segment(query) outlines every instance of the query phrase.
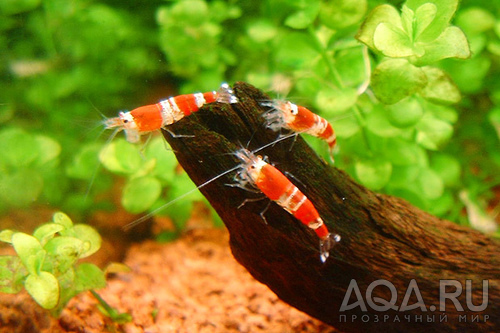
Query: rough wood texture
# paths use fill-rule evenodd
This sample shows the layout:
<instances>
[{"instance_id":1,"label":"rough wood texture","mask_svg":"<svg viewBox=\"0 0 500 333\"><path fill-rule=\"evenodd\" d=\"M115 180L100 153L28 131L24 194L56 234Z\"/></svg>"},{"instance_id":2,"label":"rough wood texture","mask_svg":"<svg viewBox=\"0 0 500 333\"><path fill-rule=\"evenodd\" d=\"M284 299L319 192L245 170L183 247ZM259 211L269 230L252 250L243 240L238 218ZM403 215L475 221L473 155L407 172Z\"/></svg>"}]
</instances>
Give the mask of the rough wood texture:
<instances>
[{"instance_id":1,"label":"rough wood texture","mask_svg":"<svg viewBox=\"0 0 500 333\"><path fill-rule=\"evenodd\" d=\"M374 193L357 184L345 173L329 165L315 154L300 137L289 150L294 139L287 139L261 151L282 172L290 172L299 182L293 181L313 202L331 231L341 234L342 240L331 252L330 257L324 265L319 260L318 239L314 233L277 205L272 203L266 214L267 224L258 216L267 204L266 200L251 202L238 209L244 199L259 195L224 185L233 182L234 171L200 189L224 221L230 233L230 245L234 256L256 279L265 284L287 303L345 332L415 332L430 331L449 332L474 330L478 332L500 331L500 243L480 233L434 217L399 199ZM258 103L270 98L248 84L238 83L233 87L241 103L232 105L212 104L169 127L176 137L164 132L166 138L173 148L180 163L196 184L200 184L237 165L238 161L232 153L249 143L249 149L254 150L276 139L277 135L264 127L261 114L265 110ZM420 307L403 312L395 310L375 311L367 302L365 291L372 282L380 279L389 280L397 290L397 306L401 305L409 283L415 279L427 310L423 313ZM439 282L443 279L459 280L465 288L458 299L465 311L459 312L450 300L446 301L446 312L439 312ZM465 280L472 280L473 304L482 304L482 280L489 280L489 304L483 312L469 312L466 302ZM367 309L363 312L360 306L344 312L339 312L352 278L356 281ZM373 290L372 297L377 305L382 305L375 297L391 300L390 290L382 285ZM410 306L417 303L416 293L406 303ZM358 300L353 292L348 305ZM432 304L436 307L435 311L428 310Z\"/></svg>"}]
</instances>

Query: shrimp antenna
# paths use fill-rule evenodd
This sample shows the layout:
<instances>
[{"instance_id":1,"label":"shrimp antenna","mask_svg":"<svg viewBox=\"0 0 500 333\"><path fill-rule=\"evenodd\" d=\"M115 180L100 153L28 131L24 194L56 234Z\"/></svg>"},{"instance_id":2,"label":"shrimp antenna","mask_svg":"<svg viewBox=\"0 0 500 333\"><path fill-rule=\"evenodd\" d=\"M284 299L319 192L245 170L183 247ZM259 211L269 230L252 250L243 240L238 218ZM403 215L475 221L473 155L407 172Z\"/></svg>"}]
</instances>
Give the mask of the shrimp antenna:
<instances>
[{"instance_id":1,"label":"shrimp antenna","mask_svg":"<svg viewBox=\"0 0 500 333\"><path fill-rule=\"evenodd\" d=\"M241 167L238 165L210 179L202 184L191 190L178 197L167 203L157 208L149 213L134 221L124 226L122 229L126 231L146 220L150 218L160 211L164 209L178 201L186 197L195 191L200 189L205 186L211 183L221 177Z\"/></svg>"},{"instance_id":2,"label":"shrimp antenna","mask_svg":"<svg viewBox=\"0 0 500 333\"><path fill-rule=\"evenodd\" d=\"M84 200L85 201L86 201L90 193L90 191L94 183L101 165L100 161L99 160L99 153L98 155L98 162L95 168L92 173L91 179L85 193ZM104 148L108 147L108 146L115 137L121 130L120 128L116 128L107 140L101 149Z\"/></svg>"},{"instance_id":3,"label":"shrimp antenna","mask_svg":"<svg viewBox=\"0 0 500 333\"><path fill-rule=\"evenodd\" d=\"M210 179L202 184L167 203L157 208L149 213L130 223L121 228L126 231L150 218L159 212L196 191L218 179L227 174L240 168L240 163L234 167ZM298 134L297 133L293 133L284 136L259 148L252 152L254 153L273 145L278 142L285 140ZM223 155L234 155L235 153L220 154ZM112 135L116 135L117 131Z\"/></svg>"}]
</instances>

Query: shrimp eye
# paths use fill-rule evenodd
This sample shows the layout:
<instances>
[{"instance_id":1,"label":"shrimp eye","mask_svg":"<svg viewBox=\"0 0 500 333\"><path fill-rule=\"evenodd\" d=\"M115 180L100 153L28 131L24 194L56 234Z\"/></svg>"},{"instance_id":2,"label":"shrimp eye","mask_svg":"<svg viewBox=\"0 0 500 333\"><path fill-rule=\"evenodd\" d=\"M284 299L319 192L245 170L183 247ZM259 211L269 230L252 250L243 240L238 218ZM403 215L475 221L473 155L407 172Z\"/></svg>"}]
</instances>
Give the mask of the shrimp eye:
<instances>
[{"instance_id":1,"label":"shrimp eye","mask_svg":"<svg viewBox=\"0 0 500 333\"><path fill-rule=\"evenodd\" d=\"M125 124L129 122L129 120L128 119L124 119L123 122Z\"/></svg>"},{"instance_id":2,"label":"shrimp eye","mask_svg":"<svg viewBox=\"0 0 500 333\"><path fill-rule=\"evenodd\" d=\"M298 109L297 105L296 105L292 103L290 103L290 111L292 115L297 115L298 113Z\"/></svg>"}]
</instances>

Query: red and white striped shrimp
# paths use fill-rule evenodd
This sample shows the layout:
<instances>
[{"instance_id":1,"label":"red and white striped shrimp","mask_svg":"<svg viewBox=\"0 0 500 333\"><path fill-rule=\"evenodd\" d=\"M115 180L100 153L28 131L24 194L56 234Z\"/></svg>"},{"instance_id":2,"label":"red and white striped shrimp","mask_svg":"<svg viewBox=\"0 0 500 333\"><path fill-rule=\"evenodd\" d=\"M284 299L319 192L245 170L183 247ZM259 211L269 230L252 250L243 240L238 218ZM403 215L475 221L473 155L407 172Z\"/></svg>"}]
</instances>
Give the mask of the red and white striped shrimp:
<instances>
[{"instance_id":1,"label":"red and white striped shrimp","mask_svg":"<svg viewBox=\"0 0 500 333\"><path fill-rule=\"evenodd\" d=\"M261 155L257 156L244 148L235 153L242 163L236 177L238 182L237 186L244 188L249 185L257 188L267 196L271 200L275 202L303 223L315 231L320 240L320 258L322 262L325 262L329 255L329 250L341 239L338 234L331 234L328 230L316 209L312 203L286 176L273 166L264 161Z\"/></svg>"},{"instance_id":2,"label":"red and white striped shrimp","mask_svg":"<svg viewBox=\"0 0 500 333\"><path fill-rule=\"evenodd\" d=\"M299 133L306 133L314 136L326 141L329 147L330 155L333 163L333 150L336 144L336 135L331 125L328 121L304 107L292 103L288 101L272 100L274 101L262 103L265 106L271 107L271 109L263 115L267 122L266 126L274 131L278 131L284 128Z\"/></svg>"},{"instance_id":3,"label":"red and white striped shrimp","mask_svg":"<svg viewBox=\"0 0 500 333\"><path fill-rule=\"evenodd\" d=\"M227 83L223 83L218 91L180 95L163 100L158 103L140 107L128 112L120 112L118 117L106 119L104 123L107 129L115 128L119 131L124 130L128 142L135 143L140 140L140 136L172 124L194 112L198 111L203 105L214 102L231 103L236 103L239 101Z\"/></svg>"}]
</instances>

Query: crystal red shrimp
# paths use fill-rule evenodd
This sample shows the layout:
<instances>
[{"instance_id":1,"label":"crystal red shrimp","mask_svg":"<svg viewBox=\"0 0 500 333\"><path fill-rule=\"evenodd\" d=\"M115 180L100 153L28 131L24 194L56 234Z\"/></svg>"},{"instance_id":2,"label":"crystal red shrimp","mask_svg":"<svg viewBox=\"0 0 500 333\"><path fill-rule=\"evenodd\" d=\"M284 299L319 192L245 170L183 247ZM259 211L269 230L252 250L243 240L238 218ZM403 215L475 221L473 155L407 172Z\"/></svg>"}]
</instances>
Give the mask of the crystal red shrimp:
<instances>
[{"instance_id":1,"label":"crystal red shrimp","mask_svg":"<svg viewBox=\"0 0 500 333\"><path fill-rule=\"evenodd\" d=\"M263 115L267 122L266 126L274 131L278 131L283 128L291 130L298 133L306 133L314 136L326 141L329 147L330 155L333 162L333 150L336 144L336 135L331 125L328 121L304 107L292 103L288 101L275 100L270 102L262 103L262 105L271 107L271 109Z\"/></svg>"},{"instance_id":2,"label":"crystal red shrimp","mask_svg":"<svg viewBox=\"0 0 500 333\"><path fill-rule=\"evenodd\" d=\"M340 239L339 235L330 233L316 209L312 203L286 176L273 166L264 161L261 156L257 156L244 148L236 152L236 156L242 161L242 163L236 177L239 187L245 188L249 185L257 188L267 196L271 200L275 202L303 223L315 231L320 240L320 258L322 262L325 262L329 255L329 251Z\"/></svg>"},{"instance_id":3,"label":"crystal red shrimp","mask_svg":"<svg viewBox=\"0 0 500 333\"><path fill-rule=\"evenodd\" d=\"M117 131L124 130L128 142L135 143L140 140L140 136L172 124L198 110L204 105L212 102L235 103L239 101L228 84L223 83L218 91L180 95L163 100L158 103L139 107L129 112L120 112L118 117L110 118L104 122L107 129L116 128Z\"/></svg>"}]
</instances>

